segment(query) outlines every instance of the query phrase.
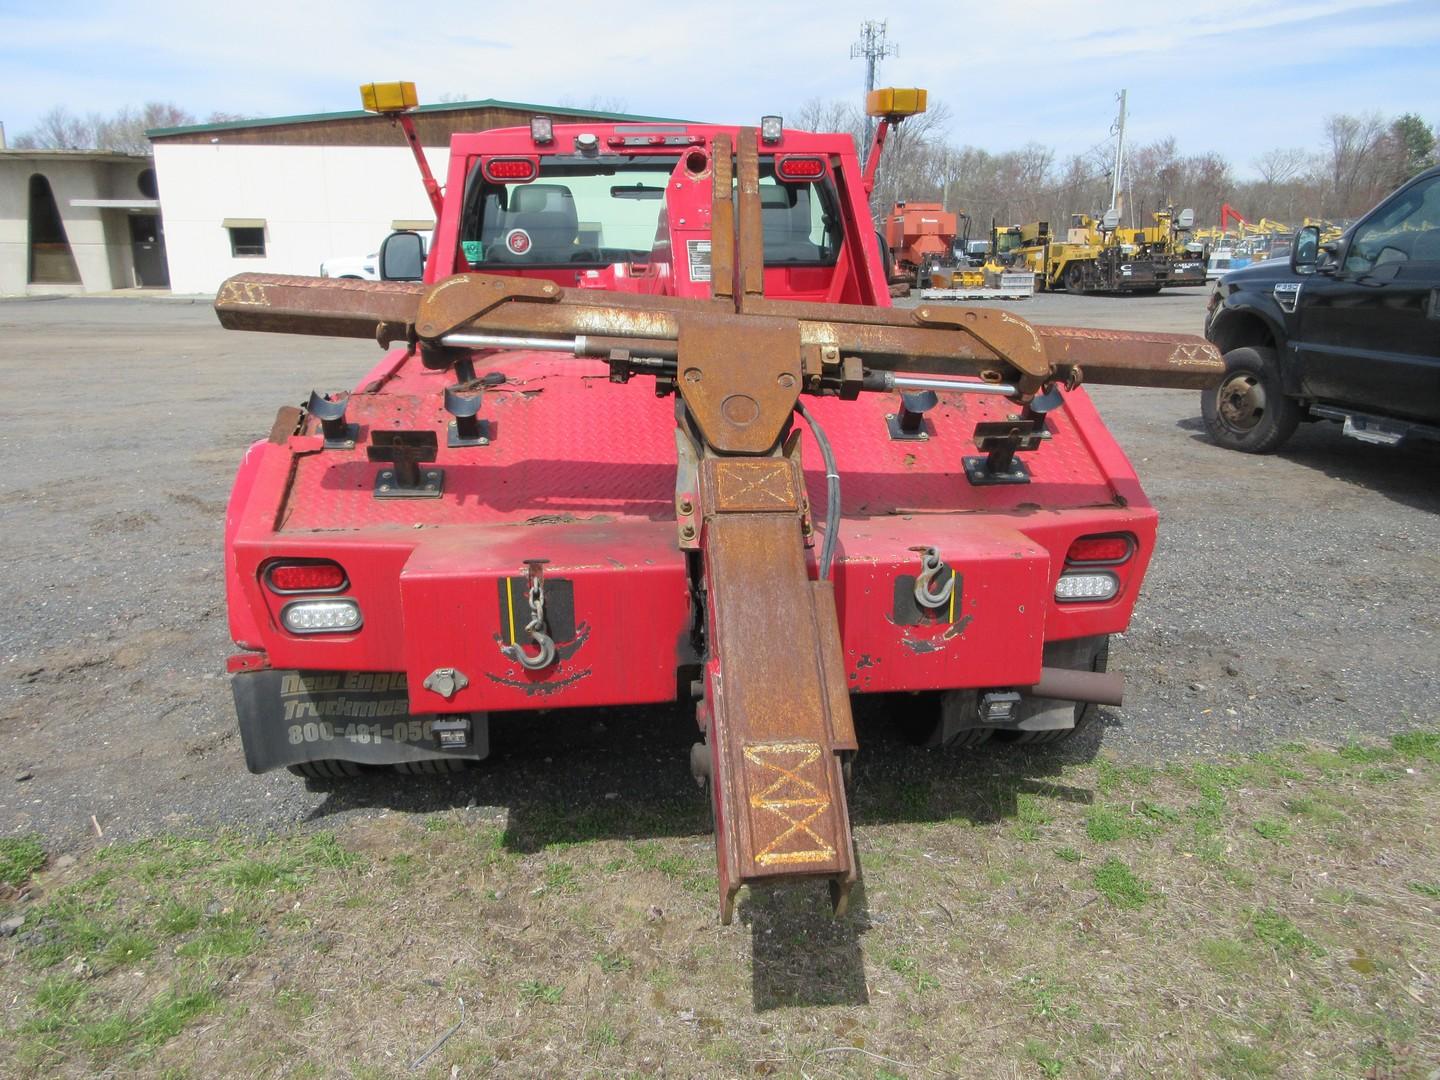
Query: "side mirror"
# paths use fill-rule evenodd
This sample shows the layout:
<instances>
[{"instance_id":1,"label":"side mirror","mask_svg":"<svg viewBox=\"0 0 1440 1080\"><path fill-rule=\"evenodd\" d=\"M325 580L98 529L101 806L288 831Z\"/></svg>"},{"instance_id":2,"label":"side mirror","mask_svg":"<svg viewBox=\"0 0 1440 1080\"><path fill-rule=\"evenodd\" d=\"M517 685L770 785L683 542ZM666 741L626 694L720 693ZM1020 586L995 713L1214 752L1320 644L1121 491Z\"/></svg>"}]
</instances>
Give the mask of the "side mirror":
<instances>
[{"instance_id":1,"label":"side mirror","mask_svg":"<svg viewBox=\"0 0 1440 1080\"><path fill-rule=\"evenodd\" d=\"M418 281L423 279L425 256L423 239L418 233L405 231L389 234L382 243L379 254L379 267L381 280L406 281Z\"/></svg>"},{"instance_id":2,"label":"side mirror","mask_svg":"<svg viewBox=\"0 0 1440 1080\"><path fill-rule=\"evenodd\" d=\"M1289 264L1292 272L1301 273L1313 273L1319 264L1320 254L1320 231L1318 226L1308 225L1297 230L1291 247Z\"/></svg>"}]
</instances>

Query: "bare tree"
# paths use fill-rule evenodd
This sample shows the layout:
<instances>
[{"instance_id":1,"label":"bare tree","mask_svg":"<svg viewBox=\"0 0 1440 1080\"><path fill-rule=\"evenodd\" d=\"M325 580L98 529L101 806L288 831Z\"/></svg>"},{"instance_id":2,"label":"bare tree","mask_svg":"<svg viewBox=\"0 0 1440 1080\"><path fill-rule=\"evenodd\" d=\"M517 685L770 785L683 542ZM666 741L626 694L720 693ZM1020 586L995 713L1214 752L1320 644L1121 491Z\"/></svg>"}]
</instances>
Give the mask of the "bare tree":
<instances>
[{"instance_id":1,"label":"bare tree","mask_svg":"<svg viewBox=\"0 0 1440 1080\"><path fill-rule=\"evenodd\" d=\"M93 113L83 118L73 115L63 106L54 108L42 116L35 126L15 140L15 147L22 149L73 149L106 150L139 154L150 153L150 144L145 132L155 129L182 126L196 122L194 115L171 102L149 102L138 108L124 106L108 117ZM211 123L224 119L243 119L237 114L212 114Z\"/></svg>"},{"instance_id":2,"label":"bare tree","mask_svg":"<svg viewBox=\"0 0 1440 1080\"><path fill-rule=\"evenodd\" d=\"M1386 126L1379 113L1365 115L1335 114L1326 118L1324 131L1327 147L1326 163L1333 197L1331 212L1346 214L1357 213L1373 203L1380 174L1374 152L1385 135Z\"/></svg>"},{"instance_id":3,"label":"bare tree","mask_svg":"<svg viewBox=\"0 0 1440 1080\"><path fill-rule=\"evenodd\" d=\"M17 137L13 145L18 149L86 149L95 147L93 126L90 122L75 116L64 106L56 106L41 116L34 127Z\"/></svg>"},{"instance_id":4,"label":"bare tree","mask_svg":"<svg viewBox=\"0 0 1440 1080\"><path fill-rule=\"evenodd\" d=\"M1268 185L1284 184L1294 178L1309 164L1311 155L1302 148L1274 148L1261 155L1252 162L1252 166L1260 173L1264 183Z\"/></svg>"}]
</instances>

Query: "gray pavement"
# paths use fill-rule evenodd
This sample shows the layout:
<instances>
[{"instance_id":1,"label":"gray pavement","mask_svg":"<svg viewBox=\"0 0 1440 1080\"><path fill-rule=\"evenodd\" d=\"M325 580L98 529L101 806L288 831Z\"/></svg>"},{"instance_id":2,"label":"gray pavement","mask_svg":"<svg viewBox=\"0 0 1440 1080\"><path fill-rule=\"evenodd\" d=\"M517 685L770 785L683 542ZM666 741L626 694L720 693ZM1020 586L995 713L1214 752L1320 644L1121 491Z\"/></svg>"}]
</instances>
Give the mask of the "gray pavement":
<instances>
[{"instance_id":1,"label":"gray pavement","mask_svg":"<svg viewBox=\"0 0 1440 1080\"><path fill-rule=\"evenodd\" d=\"M343 815L475 805L483 811L543 807L547 792L583 790L641 801L694 799L684 755L694 729L685 709L623 710L496 719L494 761L457 779L376 777L333 789L310 785L285 773L254 777L243 769L223 667L229 647L220 567L224 506L232 474L246 445L266 432L278 405L302 402L312 388L347 388L380 354L366 343L221 332L207 305L125 298L0 302L0 509L5 557L0 572L6 603L0 610L0 835L38 829L61 847L179 827L271 827ZM1130 679L1127 705L1104 713L1104 729L1035 761L1037 771L1098 752L1151 763L1258 748L1298 738L1344 740L1438 723L1440 692L1437 583L1440 579L1440 456L1430 449L1388 450L1344 440L1333 425L1308 425L1276 456L1249 457L1217 449L1201 433L1197 394L1100 387L1093 394L1161 513L1161 540L1131 630L1116 644L1111 662ZM1010 308L1038 322L1198 332L1204 290L1146 298L1041 296ZM858 709L864 748L855 777L931 769L963 782L1003 750L922 756L890 737L885 719L897 703L881 699Z\"/></svg>"}]
</instances>

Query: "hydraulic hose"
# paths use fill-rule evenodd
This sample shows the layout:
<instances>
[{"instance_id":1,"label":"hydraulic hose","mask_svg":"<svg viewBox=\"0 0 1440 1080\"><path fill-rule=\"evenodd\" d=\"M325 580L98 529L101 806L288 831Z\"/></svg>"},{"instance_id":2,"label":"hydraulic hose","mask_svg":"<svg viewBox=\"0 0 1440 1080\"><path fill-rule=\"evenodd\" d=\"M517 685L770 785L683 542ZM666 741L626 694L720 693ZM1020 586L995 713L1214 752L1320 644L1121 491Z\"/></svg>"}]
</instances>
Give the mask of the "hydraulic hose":
<instances>
[{"instance_id":1,"label":"hydraulic hose","mask_svg":"<svg viewBox=\"0 0 1440 1080\"><path fill-rule=\"evenodd\" d=\"M841 496L840 479L832 447L822 428L801 400L796 400L795 409L806 422L818 446L825 466L827 503L826 510L826 525L818 565L819 580L827 580L831 575L841 513Z\"/></svg>"}]
</instances>

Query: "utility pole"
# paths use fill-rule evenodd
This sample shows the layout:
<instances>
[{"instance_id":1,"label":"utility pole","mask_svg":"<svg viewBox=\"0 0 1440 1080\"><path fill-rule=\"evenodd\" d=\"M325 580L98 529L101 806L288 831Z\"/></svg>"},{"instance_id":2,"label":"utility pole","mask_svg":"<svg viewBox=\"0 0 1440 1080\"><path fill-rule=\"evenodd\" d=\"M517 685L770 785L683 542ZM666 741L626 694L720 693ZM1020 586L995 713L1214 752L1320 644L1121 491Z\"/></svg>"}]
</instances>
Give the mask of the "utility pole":
<instances>
[{"instance_id":1,"label":"utility pole","mask_svg":"<svg viewBox=\"0 0 1440 1080\"><path fill-rule=\"evenodd\" d=\"M1114 164L1112 171L1112 193L1111 210L1118 210L1122 180L1122 168L1124 149L1124 137L1126 114L1126 90L1122 89L1118 94L1119 108L1118 118L1111 132L1117 136Z\"/></svg>"},{"instance_id":2,"label":"utility pole","mask_svg":"<svg viewBox=\"0 0 1440 1080\"><path fill-rule=\"evenodd\" d=\"M874 90L876 74L880 60L888 56L898 56L898 46L886 42L887 22L868 20L862 23L860 40L851 45L850 59L864 59L866 63L866 95ZM875 120L867 112L865 119L863 155L868 158Z\"/></svg>"}]
</instances>

